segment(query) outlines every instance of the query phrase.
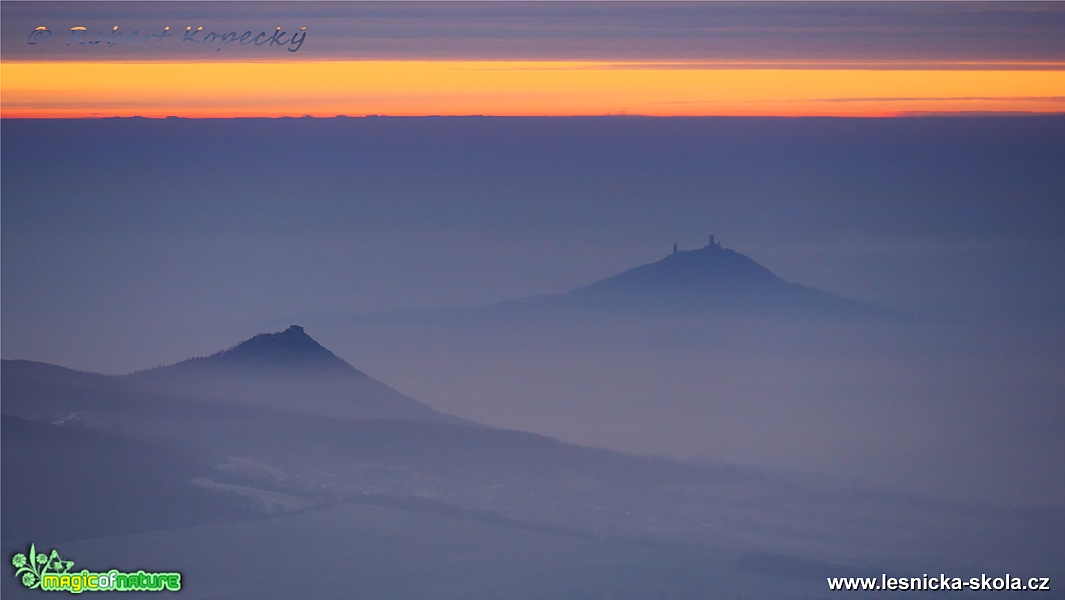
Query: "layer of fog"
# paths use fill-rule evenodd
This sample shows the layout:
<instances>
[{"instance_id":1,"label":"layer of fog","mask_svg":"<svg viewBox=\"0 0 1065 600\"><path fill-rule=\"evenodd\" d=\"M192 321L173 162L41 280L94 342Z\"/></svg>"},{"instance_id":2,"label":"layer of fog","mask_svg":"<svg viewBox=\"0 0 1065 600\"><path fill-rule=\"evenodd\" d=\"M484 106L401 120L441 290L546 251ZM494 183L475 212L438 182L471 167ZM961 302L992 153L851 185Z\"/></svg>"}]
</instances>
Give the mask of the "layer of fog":
<instances>
[{"instance_id":1,"label":"layer of fog","mask_svg":"<svg viewBox=\"0 0 1065 600\"><path fill-rule=\"evenodd\" d=\"M432 403L434 408L488 424L543 433L576 442L628 451L710 459L855 477L897 489L965 501L995 501L1026 504L1059 503L1065 500L1065 479L1058 468L1065 456L1061 432L1065 426L1065 379L1059 371L1065 355L1059 328L992 325L977 326L917 319L902 324L761 319L563 318L511 319L467 318L430 313L419 316L387 315L321 323L337 352L404 392Z\"/></svg>"}]
</instances>

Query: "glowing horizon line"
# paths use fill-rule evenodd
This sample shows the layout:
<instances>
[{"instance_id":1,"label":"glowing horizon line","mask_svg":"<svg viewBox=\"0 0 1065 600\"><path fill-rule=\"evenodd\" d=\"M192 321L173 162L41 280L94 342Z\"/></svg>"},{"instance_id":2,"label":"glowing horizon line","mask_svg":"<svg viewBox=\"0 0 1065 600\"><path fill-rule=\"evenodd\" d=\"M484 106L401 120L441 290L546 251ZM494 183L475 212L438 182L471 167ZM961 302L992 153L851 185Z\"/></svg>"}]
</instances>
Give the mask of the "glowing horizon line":
<instances>
[{"instance_id":1,"label":"glowing horizon line","mask_svg":"<svg viewBox=\"0 0 1065 600\"><path fill-rule=\"evenodd\" d=\"M0 62L0 116L20 118L58 118L124 116L209 118L390 115L395 116L558 116L638 114L649 116L887 116L920 113L1019 113L1056 114L1065 112L1065 70L919 69L779 69L692 68L694 63L671 64L592 61L310 61L288 62L71 62Z\"/></svg>"},{"instance_id":2,"label":"glowing horizon line","mask_svg":"<svg viewBox=\"0 0 1065 600\"><path fill-rule=\"evenodd\" d=\"M791 59L732 59L724 60L702 59L647 59L643 60L587 58L566 59L546 58L521 59L515 58L447 58L443 59L367 57L363 58L333 57L293 60L282 60L272 57L259 58L251 56L220 56L205 60L201 57L172 57L155 59L143 57L118 57L105 59L87 57L56 60L45 58L3 58L0 65L84 65L88 64L199 65L247 64L264 65L317 65L334 63L399 64L412 64L543 65L553 65L557 68L618 68L677 67L703 70L707 67L739 67L774 70L783 67L822 70L893 70L899 68L914 70L950 70L979 67L983 70L1011 70L1010 67L1050 71L1065 70L1065 60L962 60L942 59L901 60Z\"/></svg>"}]
</instances>

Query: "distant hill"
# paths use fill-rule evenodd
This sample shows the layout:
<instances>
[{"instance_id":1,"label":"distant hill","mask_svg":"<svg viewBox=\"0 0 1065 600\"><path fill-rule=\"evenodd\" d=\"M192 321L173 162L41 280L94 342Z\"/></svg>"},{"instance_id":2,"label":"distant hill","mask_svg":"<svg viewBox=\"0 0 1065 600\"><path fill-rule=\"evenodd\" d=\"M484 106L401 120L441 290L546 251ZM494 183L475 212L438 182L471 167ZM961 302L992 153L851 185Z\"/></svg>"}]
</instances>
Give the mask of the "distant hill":
<instances>
[{"instance_id":1,"label":"distant hill","mask_svg":"<svg viewBox=\"0 0 1065 600\"><path fill-rule=\"evenodd\" d=\"M217 372L252 371L275 372L281 370L350 375L362 379L369 377L338 357L309 336L301 326L293 325L284 331L273 333L261 333L230 348L206 357L192 358L167 367L162 367L136 373L132 378L139 379L149 378L164 373L191 373L211 371Z\"/></svg>"},{"instance_id":2,"label":"distant hill","mask_svg":"<svg viewBox=\"0 0 1065 600\"><path fill-rule=\"evenodd\" d=\"M652 313L708 313L721 312L735 314L828 317L887 317L895 315L892 311L784 280L747 256L714 242L711 236L711 242L702 248L684 251L678 250L658 261L633 268L619 274L561 294L535 297L503 303L499 306L514 308L544 307L599 310L645 311Z\"/></svg>"},{"instance_id":3,"label":"distant hill","mask_svg":"<svg viewBox=\"0 0 1065 600\"><path fill-rule=\"evenodd\" d=\"M207 357L193 358L171 365L134 373L120 379L143 390L211 401L229 402L321 416L360 418L391 418L424 419L460 423L462 419L440 413L358 370L322 346L296 324L281 332L259 334L230 348Z\"/></svg>"}]
</instances>

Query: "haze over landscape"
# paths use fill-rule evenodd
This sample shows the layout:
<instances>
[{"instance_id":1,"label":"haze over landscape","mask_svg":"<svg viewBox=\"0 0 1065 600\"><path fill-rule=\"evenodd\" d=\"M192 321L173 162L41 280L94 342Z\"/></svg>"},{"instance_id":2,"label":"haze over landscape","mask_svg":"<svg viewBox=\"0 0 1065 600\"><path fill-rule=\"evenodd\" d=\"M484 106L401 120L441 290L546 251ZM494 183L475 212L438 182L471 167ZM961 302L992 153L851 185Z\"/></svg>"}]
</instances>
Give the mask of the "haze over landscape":
<instances>
[{"instance_id":1,"label":"haze over landscape","mask_svg":"<svg viewBox=\"0 0 1065 600\"><path fill-rule=\"evenodd\" d=\"M1060 112L1065 12L1055 4L647 4L203 3L37 4L4 2L0 156L2 541L5 557L52 546L84 567L179 571L190 598L817 598L826 596L826 578L998 574L1051 578L1058 595L1065 557L1065 118ZM141 49L23 44L34 27L119 22L120 30L200 18L213 28L271 27L309 22L308 45L282 63L245 48L217 60L180 44L141 57ZM172 83L178 71L231 86L201 100L160 89L114 101L140 82L131 65ZM890 98L836 85L857 69L911 79L918 88ZM748 74L805 97L785 101L752 82L734 112L724 91L697 78ZM611 105L639 106L638 87L664 96L668 117L617 115ZM525 96L522 86L587 69L592 95L573 82ZM381 70L323 87L311 68ZM679 70L696 77L674 90L645 83ZM1024 97L1006 81L1025 72L1043 88ZM288 92L254 100L263 81L295 81ZM996 95L964 96L954 76L972 78ZM468 70L444 83L402 70ZM898 113L900 102L941 116L852 117ZM3 576L4 597L31 594L19 579ZM259 68L315 80L253 78ZM333 101L351 109L345 117L316 111ZM359 116L365 99L392 116Z\"/></svg>"},{"instance_id":2,"label":"haze over landscape","mask_svg":"<svg viewBox=\"0 0 1065 600\"><path fill-rule=\"evenodd\" d=\"M937 554L884 542L886 531L861 527L862 516L939 523L913 538L970 566L1004 564L1000 550L1055 564L1062 550L1042 533L1059 531L1063 501L1061 259L1061 118L850 121L579 119L575 120L383 119L216 121L185 120L9 121L4 129L4 356L126 376L90 375L21 360L4 362L5 444L53 439L40 423L60 424L48 452L76 452L85 462L161 473L122 503L100 484L34 509L12 490L49 488L13 466L30 446L5 449L5 539L69 540L143 529L117 516L156 507L133 522L189 525L289 515L365 502L450 523L456 517L543 535L679 543L714 556L630 557L612 565L702 562L725 568L730 585L764 585L767 596L807 587L836 560L852 575L886 564L932 569ZM88 525L33 516L54 514L66 501L99 508ZM781 521L777 506L799 488L811 494L794 525ZM647 586L711 585L655 571ZM734 512L736 494L766 507L746 516ZM615 455L565 443L678 459ZM65 140L107 140L89 152ZM992 529L966 538L974 518ZM347 523L363 515L314 512ZM166 467L126 464L130 454ZM564 588L606 585L577 578ZM636 159L660 166L636 173ZM769 269L740 248L768 257ZM84 555L116 550L89 545ZM219 133L226 145L201 144Z\"/></svg>"}]
</instances>

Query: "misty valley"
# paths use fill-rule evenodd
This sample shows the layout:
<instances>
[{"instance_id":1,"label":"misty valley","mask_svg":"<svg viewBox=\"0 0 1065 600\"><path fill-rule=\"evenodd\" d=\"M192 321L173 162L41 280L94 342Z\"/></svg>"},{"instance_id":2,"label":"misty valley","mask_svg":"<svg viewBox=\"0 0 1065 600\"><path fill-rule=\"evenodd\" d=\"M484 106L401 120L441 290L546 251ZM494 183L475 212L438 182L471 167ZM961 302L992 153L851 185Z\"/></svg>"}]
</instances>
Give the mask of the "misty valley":
<instances>
[{"instance_id":1,"label":"misty valley","mask_svg":"<svg viewBox=\"0 0 1065 600\"><path fill-rule=\"evenodd\" d=\"M261 333L215 354L116 377L29 361L2 361L3 546L8 553L56 545L85 564L122 562L139 569L182 569L185 595L195 598L336 597L383 598L791 598L824 596L826 577L869 577L1008 572L1060 577L1065 553L1065 512L1033 501L994 502L978 497L926 495L869 478L596 448L448 414L389 386L338 357L297 324L275 333ZM683 251L572 292L480 307L346 317L331 326L356 333L399 363L405 350L382 340L415 340L429 353L444 355L437 343L461 353L463 335L479 336L485 353L507 357L508 347L544 354L542 343L563 330L605 357L606 348L679 346L700 357L698 348L728 346L728 358L714 358L745 379L752 365L769 365L754 338L788 356L817 355L832 345L847 348L848 361L874 345L882 358L918 330L938 327L918 318L786 282L743 255L711 241L705 248ZM937 422L935 412L899 405L912 427ZM574 422L590 424L598 417L571 407ZM1054 435L1032 430L1032 443L1054 444ZM28 593L4 578L4 596ZM786 322L790 335L769 335ZM726 435L707 427L707 438ZM231 578L233 563L244 576Z\"/></svg>"},{"instance_id":2,"label":"misty valley","mask_svg":"<svg viewBox=\"0 0 1065 600\"><path fill-rule=\"evenodd\" d=\"M0 0L0 535L2 600L78 596L184 600L934 600L1065 600L1065 1L352 1Z\"/></svg>"}]
</instances>

